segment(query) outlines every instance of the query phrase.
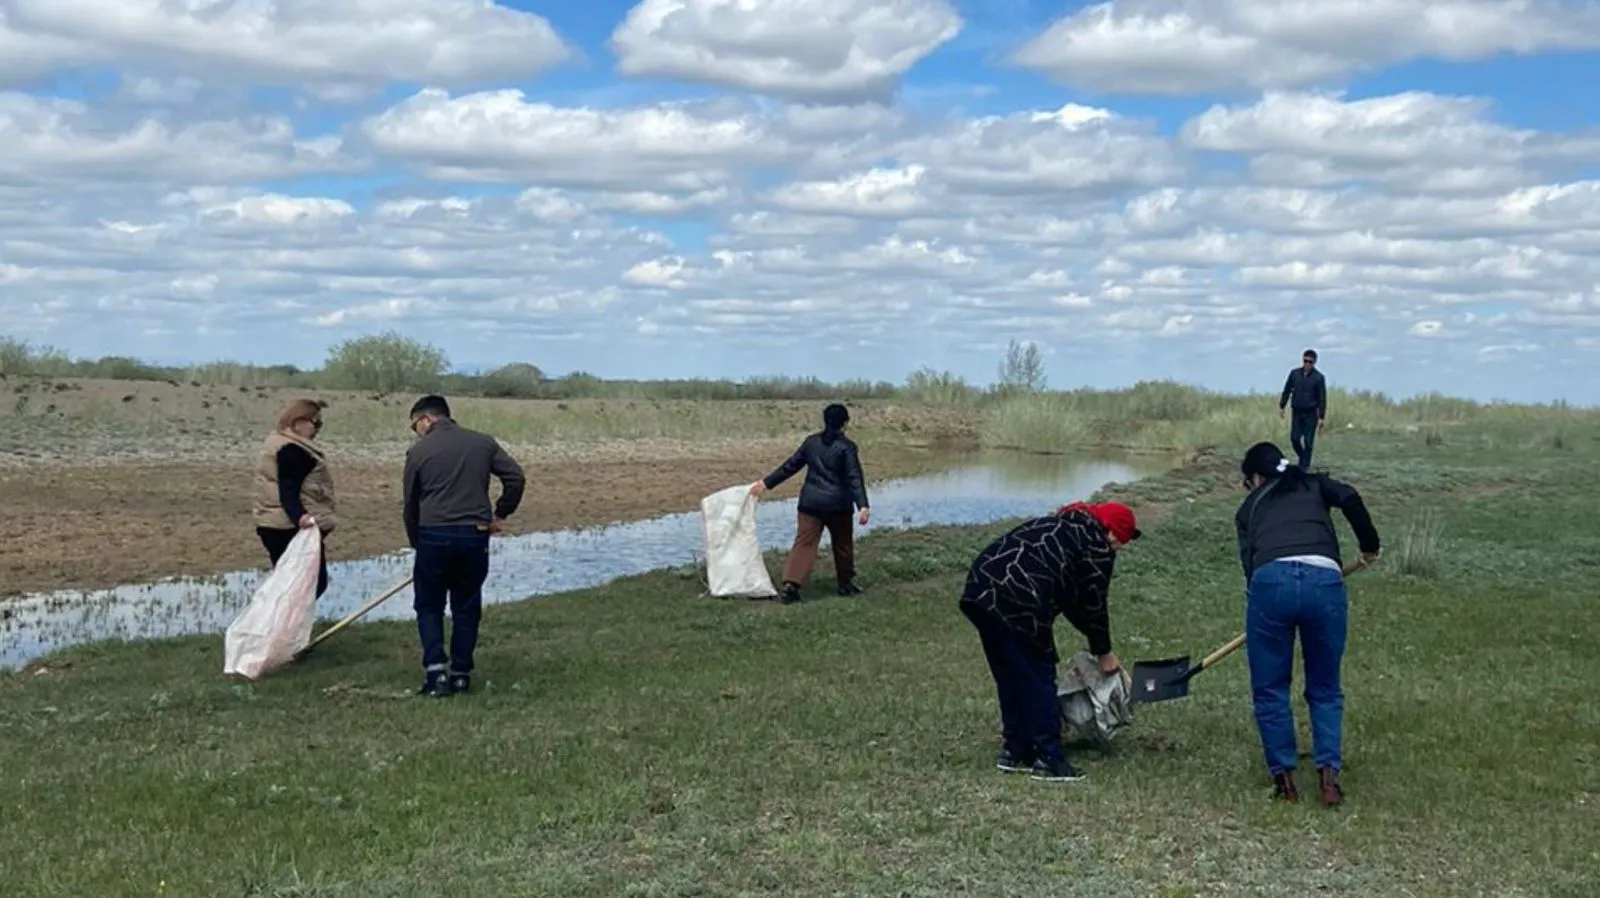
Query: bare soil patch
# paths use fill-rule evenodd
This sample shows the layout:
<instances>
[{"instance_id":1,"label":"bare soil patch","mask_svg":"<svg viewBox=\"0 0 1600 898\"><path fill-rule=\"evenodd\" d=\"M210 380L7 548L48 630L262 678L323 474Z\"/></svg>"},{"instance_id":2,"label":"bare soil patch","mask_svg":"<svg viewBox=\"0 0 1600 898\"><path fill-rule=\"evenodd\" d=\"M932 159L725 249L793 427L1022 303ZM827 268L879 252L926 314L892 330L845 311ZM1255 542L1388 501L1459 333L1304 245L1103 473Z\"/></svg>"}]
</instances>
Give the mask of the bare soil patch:
<instances>
[{"instance_id":1,"label":"bare soil patch","mask_svg":"<svg viewBox=\"0 0 1600 898\"><path fill-rule=\"evenodd\" d=\"M249 517L251 473L248 460L208 461L191 459L93 464L41 464L0 470L0 497L15 525L0 550L0 598L61 589L93 589L176 576L203 576L266 566L267 560ZM522 507L508 523L509 533L593 526L695 509L707 493L764 475L793 449L793 440L773 440L740 444L626 443L573 447L554 454L537 447L507 445L526 468L530 484ZM345 560L405 549L406 542L400 518L403 447L383 459L357 452L333 453L342 524L329 540L329 560ZM900 476L941 467L940 455L901 447L863 448L869 479ZM798 492L799 476L772 495L780 499Z\"/></svg>"}]
</instances>

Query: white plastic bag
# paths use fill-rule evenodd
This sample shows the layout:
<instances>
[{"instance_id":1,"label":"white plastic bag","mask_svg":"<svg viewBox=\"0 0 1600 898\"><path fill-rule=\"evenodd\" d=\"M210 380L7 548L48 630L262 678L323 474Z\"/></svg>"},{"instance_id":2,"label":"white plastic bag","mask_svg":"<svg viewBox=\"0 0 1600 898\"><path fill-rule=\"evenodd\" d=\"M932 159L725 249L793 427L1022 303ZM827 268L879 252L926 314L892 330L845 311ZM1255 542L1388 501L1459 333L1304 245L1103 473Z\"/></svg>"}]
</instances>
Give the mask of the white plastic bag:
<instances>
[{"instance_id":1,"label":"white plastic bag","mask_svg":"<svg viewBox=\"0 0 1600 898\"><path fill-rule=\"evenodd\" d=\"M315 526L299 530L270 574L258 587L250 604L226 630L224 675L238 675L252 680L289 661L309 643L313 622L322 538L320 529Z\"/></svg>"},{"instance_id":2,"label":"white plastic bag","mask_svg":"<svg viewBox=\"0 0 1600 898\"><path fill-rule=\"evenodd\" d=\"M710 595L720 597L769 598L777 594L763 559L757 532L755 512L758 500L751 492L748 484L723 489L701 500L701 515L705 541L707 578Z\"/></svg>"}]
</instances>

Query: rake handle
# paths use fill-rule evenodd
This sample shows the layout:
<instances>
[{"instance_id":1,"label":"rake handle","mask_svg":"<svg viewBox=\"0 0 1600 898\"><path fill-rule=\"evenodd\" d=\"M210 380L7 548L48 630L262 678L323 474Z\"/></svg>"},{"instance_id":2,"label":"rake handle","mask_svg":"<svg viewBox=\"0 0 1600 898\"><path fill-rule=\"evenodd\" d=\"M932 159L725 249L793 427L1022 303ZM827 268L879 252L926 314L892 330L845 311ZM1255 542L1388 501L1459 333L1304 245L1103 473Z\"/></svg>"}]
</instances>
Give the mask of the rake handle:
<instances>
[{"instance_id":1,"label":"rake handle","mask_svg":"<svg viewBox=\"0 0 1600 898\"><path fill-rule=\"evenodd\" d=\"M317 636L299 653L303 655L338 631L362 617L407 586L411 584L413 577L408 576L388 590L368 602L359 609L333 625Z\"/></svg>"}]
</instances>

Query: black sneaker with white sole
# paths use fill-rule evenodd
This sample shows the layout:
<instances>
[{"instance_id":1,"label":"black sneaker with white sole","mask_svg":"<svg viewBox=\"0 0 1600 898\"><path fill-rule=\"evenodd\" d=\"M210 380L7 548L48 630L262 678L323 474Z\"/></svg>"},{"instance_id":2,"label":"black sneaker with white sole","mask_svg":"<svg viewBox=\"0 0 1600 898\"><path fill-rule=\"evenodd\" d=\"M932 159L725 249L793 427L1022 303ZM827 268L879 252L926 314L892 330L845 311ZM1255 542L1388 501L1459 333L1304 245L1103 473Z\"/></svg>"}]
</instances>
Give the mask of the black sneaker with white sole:
<instances>
[{"instance_id":1,"label":"black sneaker with white sole","mask_svg":"<svg viewBox=\"0 0 1600 898\"><path fill-rule=\"evenodd\" d=\"M1033 767L1033 759L1025 756L1015 755L1008 750L1002 749L996 759L996 768L1002 772L1011 773L1028 773Z\"/></svg>"},{"instance_id":2,"label":"black sneaker with white sole","mask_svg":"<svg viewBox=\"0 0 1600 898\"><path fill-rule=\"evenodd\" d=\"M1066 760L1053 764L1041 760L1035 762L1030 771L1030 779L1047 782L1075 782L1085 778L1085 774Z\"/></svg>"},{"instance_id":3,"label":"black sneaker with white sole","mask_svg":"<svg viewBox=\"0 0 1600 898\"><path fill-rule=\"evenodd\" d=\"M449 678L449 685L452 693L465 694L471 692L471 677L469 674L457 673L452 673Z\"/></svg>"},{"instance_id":4,"label":"black sneaker with white sole","mask_svg":"<svg viewBox=\"0 0 1600 898\"><path fill-rule=\"evenodd\" d=\"M450 681L443 672L430 672L426 674L424 684L416 691L418 696L430 698L439 698L448 697L454 694L454 690Z\"/></svg>"}]
</instances>

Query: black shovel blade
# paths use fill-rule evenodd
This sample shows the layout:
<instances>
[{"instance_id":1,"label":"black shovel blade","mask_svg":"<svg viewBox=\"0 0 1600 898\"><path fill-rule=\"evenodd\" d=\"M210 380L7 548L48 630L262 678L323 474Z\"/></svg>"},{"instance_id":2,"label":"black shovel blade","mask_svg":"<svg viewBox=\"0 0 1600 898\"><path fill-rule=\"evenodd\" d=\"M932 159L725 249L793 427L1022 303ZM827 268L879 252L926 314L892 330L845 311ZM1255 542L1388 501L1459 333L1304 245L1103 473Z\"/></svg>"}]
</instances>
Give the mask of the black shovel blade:
<instances>
[{"instance_id":1,"label":"black shovel blade","mask_svg":"<svg viewBox=\"0 0 1600 898\"><path fill-rule=\"evenodd\" d=\"M1134 703L1155 703L1184 697L1188 695L1191 676L1189 655L1173 658L1135 663L1132 673L1133 691L1130 701Z\"/></svg>"}]
</instances>

